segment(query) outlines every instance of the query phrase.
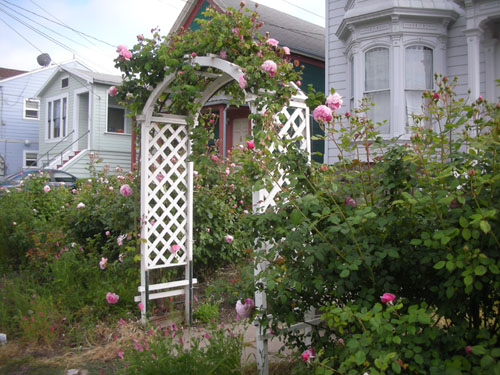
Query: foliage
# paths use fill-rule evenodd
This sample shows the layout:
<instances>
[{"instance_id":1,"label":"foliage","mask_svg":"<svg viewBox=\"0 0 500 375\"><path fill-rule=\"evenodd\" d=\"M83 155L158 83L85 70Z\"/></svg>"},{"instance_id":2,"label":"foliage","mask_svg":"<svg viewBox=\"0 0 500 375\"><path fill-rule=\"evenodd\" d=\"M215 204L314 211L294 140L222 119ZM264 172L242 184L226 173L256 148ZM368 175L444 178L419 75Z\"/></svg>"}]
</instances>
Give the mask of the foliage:
<instances>
[{"instance_id":1,"label":"foliage","mask_svg":"<svg viewBox=\"0 0 500 375\"><path fill-rule=\"evenodd\" d=\"M280 192L278 208L253 219L253 225L262 240L273 243L264 258L270 264L263 274L268 303L267 312L273 315L274 331L278 330L277 321L291 325L304 320L304 314L312 308L321 309L332 322L327 326L322 325L311 332L315 351L324 350L324 356L340 373L397 373L399 360L418 373L451 373L491 373L497 356L499 325L499 269L498 214L499 193L498 144L500 108L481 99L469 105L454 96L452 84L445 78L438 82L438 91L424 94L427 117L417 117L423 125L415 129L412 139L389 148L376 133L376 126L363 116L366 106L345 116L334 114L329 136L339 148L339 162L331 166L309 166L296 151L282 156L289 185ZM403 304L397 306L399 318L392 318L375 303L384 292L395 293ZM398 348L387 340L391 331L399 329L404 333L404 347ZM294 332L282 332L289 342L305 349L302 335ZM343 338L346 347L332 347L331 337ZM425 349L425 357L418 357L411 345ZM425 325L418 331L408 331L409 327L419 322ZM467 356L465 346L481 347ZM407 357L405 348L411 349L414 353ZM420 341L432 339L424 345ZM263 313L263 324L268 324Z\"/></svg>"},{"instance_id":2,"label":"foliage","mask_svg":"<svg viewBox=\"0 0 500 375\"><path fill-rule=\"evenodd\" d=\"M216 302L204 302L206 303L199 304L196 308L193 314L194 319L203 323L218 322L219 318L219 304Z\"/></svg>"},{"instance_id":3,"label":"foliage","mask_svg":"<svg viewBox=\"0 0 500 375\"><path fill-rule=\"evenodd\" d=\"M205 332L202 337L195 337L189 338L185 336L183 331L172 325L163 329L159 328L152 329L147 332L147 336L141 339L133 339L130 347L121 352L125 366L123 373L128 375L137 374L145 375L150 374L198 374L202 373L213 374L241 374L241 361L243 337L234 333L231 329L224 326L213 327Z\"/></svg>"}]
</instances>

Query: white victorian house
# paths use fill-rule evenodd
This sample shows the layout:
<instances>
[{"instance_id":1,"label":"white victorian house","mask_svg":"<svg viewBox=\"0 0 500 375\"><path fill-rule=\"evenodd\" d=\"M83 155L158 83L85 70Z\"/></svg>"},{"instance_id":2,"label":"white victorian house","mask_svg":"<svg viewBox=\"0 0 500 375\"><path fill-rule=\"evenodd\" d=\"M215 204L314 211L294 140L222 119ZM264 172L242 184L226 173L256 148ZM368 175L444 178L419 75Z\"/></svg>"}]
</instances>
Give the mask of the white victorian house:
<instances>
[{"instance_id":1,"label":"white victorian house","mask_svg":"<svg viewBox=\"0 0 500 375\"><path fill-rule=\"evenodd\" d=\"M326 0L326 75L327 93L332 87L344 97L344 111L348 111L357 106L363 97L370 97L376 105L367 115L375 121L387 121L379 130L384 138L401 137L402 141L409 138L408 125L412 125L410 113L419 113L421 109L421 95L424 90L433 90L435 73L458 78L457 94L466 98L470 89L470 99L474 100L481 96L490 101L497 101L500 96L500 89L494 81L500 79L500 0ZM331 164L338 157L332 142L326 142L324 161Z\"/></svg>"}]
</instances>

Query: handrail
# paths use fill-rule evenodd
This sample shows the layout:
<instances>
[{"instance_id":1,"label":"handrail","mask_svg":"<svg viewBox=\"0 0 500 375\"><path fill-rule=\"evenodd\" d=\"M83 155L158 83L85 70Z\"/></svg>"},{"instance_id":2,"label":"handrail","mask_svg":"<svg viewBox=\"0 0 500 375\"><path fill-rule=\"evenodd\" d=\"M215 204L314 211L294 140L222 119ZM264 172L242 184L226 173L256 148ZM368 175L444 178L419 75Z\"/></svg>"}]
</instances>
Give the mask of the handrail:
<instances>
[{"instance_id":1,"label":"handrail","mask_svg":"<svg viewBox=\"0 0 500 375\"><path fill-rule=\"evenodd\" d=\"M47 153L47 166L48 166L55 160L60 156L61 160L60 164L62 167L63 163L63 156L65 151L66 151L81 139L91 132L88 130L84 133L78 138L71 143L61 151L60 152L59 151L57 156L51 159L49 159L49 155L47 151L46 155ZM58 145L60 143L59 141ZM52 150L54 147L51 149Z\"/></svg>"},{"instance_id":2,"label":"handrail","mask_svg":"<svg viewBox=\"0 0 500 375\"><path fill-rule=\"evenodd\" d=\"M38 166L38 162L44 158L46 154L48 157L50 152L51 151L55 148L61 143L65 141L69 136L75 132L74 128L70 133L69 133L62 139L58 142L50 149L36 160Z\"/></svg>"}]
</instances>

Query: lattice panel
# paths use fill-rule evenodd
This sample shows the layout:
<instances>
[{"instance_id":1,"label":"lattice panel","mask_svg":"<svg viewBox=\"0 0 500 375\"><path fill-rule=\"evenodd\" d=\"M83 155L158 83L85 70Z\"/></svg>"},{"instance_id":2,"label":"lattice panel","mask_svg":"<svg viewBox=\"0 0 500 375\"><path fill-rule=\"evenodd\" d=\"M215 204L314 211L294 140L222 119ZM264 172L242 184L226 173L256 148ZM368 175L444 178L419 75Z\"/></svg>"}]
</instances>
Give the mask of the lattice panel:
<instances>
[{"instance_id":1,"label":"lattice panel","mask_svg":"<svg viewBox=\"0 0 500 375\"><path fill-rule=\"evenodd\" d=\"M145 269L153 269L186 265L187 245L186 228L188 219L187 210L188 169L187 162L189 147L188 129L187 125L163 123L153 123L147 132L147 141L146 148L147 152L146 175L146 202L143 225L145 230Z\"/></svg>"},{"instance_id":2,"label":"lattice panel","mask_svg":"<svg viewBox=\"0 0 500 375\"><path fill-rule=\"evenodd\" d=\"M309 126L310 126L308 109L304 106L300 106L294 107L292 102L289 107L283 109L280 113L285 116L286 120L281 129L278 135L283 139L297 139L299 148L305 151L310 151L310 145ZM286 178L282 175L282 171L279 171L281 175L277 183L274 183L272 189L268 191L264 189L258 192L256 212L264 212L268 207L276 205L274 199L281 189L282 185L287 183ZM271 152L275 150L275 146L274 144L269 147ZM278 146L278 151L282 152L286 151L280 146ZM275 115L275 121L280 122L278 115Z\"/></svg>"}]
</instances>

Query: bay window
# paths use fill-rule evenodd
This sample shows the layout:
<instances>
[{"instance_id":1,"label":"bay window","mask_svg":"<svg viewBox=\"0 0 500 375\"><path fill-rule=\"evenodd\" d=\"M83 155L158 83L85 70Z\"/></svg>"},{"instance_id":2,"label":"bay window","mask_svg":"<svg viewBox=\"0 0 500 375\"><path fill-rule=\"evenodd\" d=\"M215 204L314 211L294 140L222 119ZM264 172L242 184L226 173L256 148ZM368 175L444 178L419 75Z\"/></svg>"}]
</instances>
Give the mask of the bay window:
<instances>
[{"instance_id":1,"label":"bay window","mask_svg":"<svg viewBox=\"0 0 500 375\"><path fill-rule=\"evenodd\" d=\"M405 49L405 100L406 116L408 125L414 125L412 114L422 114L422 95L424 90L432 90L433 86L433 50L428 47L420 45L410 46Z\"/></svg>"},{"instance_id":2,"label":"bay window","mask_svg":"<svg viewBox=\"0 0 500 375\"><path fill-rule=\"evenodd\" d=\"M375 104L367 113L368 117L375 122L380 122L387 121L377 128L381 134L388 134L390 131L390 112L387 110L390 106L390 86L389 63L389 49L384 47L379 47L368 50L365 54L365 79L364 96L369 98L371 102Z\"/></svg>"}]
</instances>

